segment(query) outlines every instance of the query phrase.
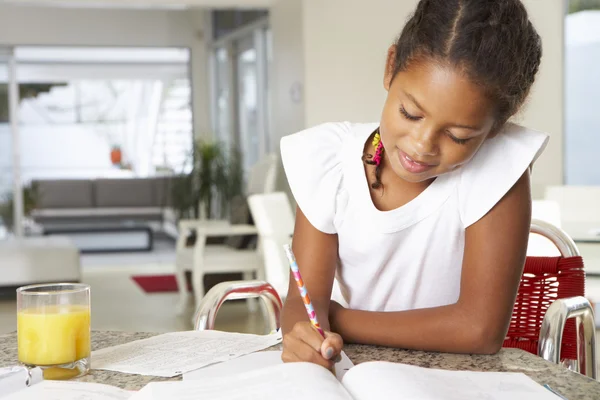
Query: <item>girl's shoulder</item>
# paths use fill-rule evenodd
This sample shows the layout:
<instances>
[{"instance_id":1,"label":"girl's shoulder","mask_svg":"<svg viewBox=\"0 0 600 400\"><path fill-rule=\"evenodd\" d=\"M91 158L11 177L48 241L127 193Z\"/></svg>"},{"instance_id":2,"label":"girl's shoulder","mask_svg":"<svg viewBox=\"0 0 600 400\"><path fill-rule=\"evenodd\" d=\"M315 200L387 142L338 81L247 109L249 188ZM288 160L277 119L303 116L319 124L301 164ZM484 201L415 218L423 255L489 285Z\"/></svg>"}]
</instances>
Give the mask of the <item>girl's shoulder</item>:
<instances>
[{"instance_id":1,"label":"girl's shoulder","mask_svg":"<svg viewBox=\"0 0 600 400\"><path fill-rule=\"evenodd\" d=\"M354 149L361 149L368 137L377 127L379 123L365 123L333 122L318 125L284 137L280 140L280 147L282 162L290 189L298 205L312 225L319 230L326 233L336 233L333 221L338 206L337 199L343 185L343 163L345 158L355 153Z\"/></svg>"},{"instance_id":2,"label":"girl's shoulder","mask_svg":"<svg viewBox=\"0 0 600 400\"><path fill-rule=\"evenodd\" d=\"M299 151L317 149L321 149L324 151L333 151L338 149L346 143L358 140L366 140L369 135L378 127L378 123L353 123L347 122L331 122L320 124L286 136L282 138L280 144L282 151L289 147L293 147Z\"/></svg>"},{"instance_id":3,"label":"girl's shoulder","mask_svg":"<svg viewBox=\"0 0 600 400\"><path fill-rule=\"evenodd\" d=\"M458 190L460 213L463 224L465 228L476 222L496 205L543 152L550 137L545 133L512 123L508 123L495 137L486 140L472 159L460 170Z\"/></svg>"}]
</instances>

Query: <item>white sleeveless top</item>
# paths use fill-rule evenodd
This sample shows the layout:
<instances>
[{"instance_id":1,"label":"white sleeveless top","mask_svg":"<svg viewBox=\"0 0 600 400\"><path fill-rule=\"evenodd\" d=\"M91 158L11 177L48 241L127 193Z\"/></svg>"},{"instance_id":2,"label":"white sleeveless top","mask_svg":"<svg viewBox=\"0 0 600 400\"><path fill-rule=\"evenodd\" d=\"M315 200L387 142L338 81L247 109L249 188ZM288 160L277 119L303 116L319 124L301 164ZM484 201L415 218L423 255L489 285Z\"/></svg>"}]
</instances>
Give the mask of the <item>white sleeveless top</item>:
<instances>
[{"instance_id":1,"label":"white sleeveless top","mask_svg":"<svg viewBox=\"0 0 600 400\"><path fill-rule=\"evenodd\" d=\"M327 123L284 137L281 141L282 160L290 187L298 205L312 225L322 232L339 235L339 260L336 276L344 301L350 308L374 311L397 311L440 306L455 303L458 299L466 228L480 219L503 197L541 153L548 141L548 135L513 124L507 124L503 130L493 138L486 140L473 158L461 168L438 177L417 197L400 208L388 211L380 211L373 205L362 159L364 144L378 124Z\"/></svg>"}]
</instances>

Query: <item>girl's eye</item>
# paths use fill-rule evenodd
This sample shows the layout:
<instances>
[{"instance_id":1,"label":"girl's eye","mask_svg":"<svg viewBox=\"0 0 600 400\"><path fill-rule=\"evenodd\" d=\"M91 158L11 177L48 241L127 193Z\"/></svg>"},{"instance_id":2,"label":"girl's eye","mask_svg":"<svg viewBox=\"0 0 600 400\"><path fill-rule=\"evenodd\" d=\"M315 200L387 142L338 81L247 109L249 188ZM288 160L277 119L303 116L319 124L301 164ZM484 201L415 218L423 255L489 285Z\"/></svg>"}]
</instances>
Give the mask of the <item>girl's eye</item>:
<instances>
[{"instance_id":1,"label":"girl's eye","mask_svg":"<svg viewBox=\"0 0 600 400\"><path fill-rule=\"evenodd\" d=\"M407 119L411 121L417 121L421 119L421 117L415 116L414 116L408 113L404 107L404 106L401 105L400 108L400 113Z\"/></svg>"},{"instance_id":2,"label":"girl's eye","mask_svg":"<svg viewBox=\"0 0 600 400\"><path fill-rule=\"evenodd\" d=\"M405 118L408 120L413 121L417 121L421 119L421 117L410 114L409 114L402 104L400 107L400 112L403 116ZM458 138L448 131L446 131L447 136L454 142L458 144L464 145L465 144L470 140L470 138L464 139Z\"/></svg>"},{"instance_id":3,"label":"girl's eye","mask_svg":"<svg viewBox=\"0 0 600 400\"><path fill-rule=\"evenodd\" d=\"M453 141L458 144L464 145L465 144L471 139L469 138L465 139L461 139L456 137L449 132L447 132L448 137Z\"/></svg>"}]
</instances>

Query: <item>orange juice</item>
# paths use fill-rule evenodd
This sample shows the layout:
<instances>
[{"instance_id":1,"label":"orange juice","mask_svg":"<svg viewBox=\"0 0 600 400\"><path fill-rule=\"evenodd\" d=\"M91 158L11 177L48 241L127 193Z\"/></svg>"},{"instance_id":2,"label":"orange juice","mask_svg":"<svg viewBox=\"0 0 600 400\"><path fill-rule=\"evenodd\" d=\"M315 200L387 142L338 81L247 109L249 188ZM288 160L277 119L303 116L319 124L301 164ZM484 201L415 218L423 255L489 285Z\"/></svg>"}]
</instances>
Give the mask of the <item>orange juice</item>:
<instances>
[{"instance_id":1,"label":"orange juice","mask_svg":"<svg viewBox=\"0 0 600 400\"><path fill-rule=\"evenodd\" d=\"M90 308L85 306L68 305L62 306L49 306L39 309L30 308L19 311L17 315L18 345L18 358L21 363L39 366L48 366L65 364L74 362L90 356L91 349L90 344Z\"/></svg>"}]
</instances>

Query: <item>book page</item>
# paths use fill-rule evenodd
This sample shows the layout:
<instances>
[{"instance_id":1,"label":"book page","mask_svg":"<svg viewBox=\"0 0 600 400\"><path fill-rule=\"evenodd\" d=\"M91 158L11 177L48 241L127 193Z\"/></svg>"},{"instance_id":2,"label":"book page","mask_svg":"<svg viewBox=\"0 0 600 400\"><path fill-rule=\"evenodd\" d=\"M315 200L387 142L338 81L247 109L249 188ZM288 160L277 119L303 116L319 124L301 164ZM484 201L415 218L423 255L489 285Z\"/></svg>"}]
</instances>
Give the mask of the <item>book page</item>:
<instances>
[{"instance_id":1,"label":"book page","mask_svg":"<svg viewBox=\"0 0 600 400\"><path fill-rule=\"evenodd\" d=\"M235 359L220 363L210 365L206 367L183 374L183 380L206 380L260 369L283 364L281 357L283 351L263 351L246 355ZM346 372L353 368L353 363L342 350L341 356L341 360L335 364L335 371L337 379L341 381Z\"/></svg>"},{"instance_id":2,"label":"book page","mask_svg":"<svg viewBox=\"0 0 600 400\"><path fill-rule=\"evenodd\" d=\"M2 398L2 400L99 400L126 400L130 398L133 392L126 391L112 386L102 384L64 381L54 381L46 380Z\"/></svg>"},{"instance_id":3,"label":"book page","mask_svg":"<svg viewBox=\"0 0 600 400\"><path fill-rule=\"evenodd\" d=\"M176 382L151 382L129 400L197 400L201 399L222 400L245 400L250 399L273 400L306 400L315 398L333 400L352 400L341 384L331 372L326 369L315 364L307 363L287 363L250 372L207 380L191 380Z\"/></svg>"},{"instance_id":4,"label":"book page","mask_svg":"<svg viewBox=\"0 0 600 400\"><path fill-rule=\"evenodd\" d=\"M529 400L556 400L555 396L549 391L525 375L520 373L453 371L417 367L404 364L383 362L371 362L358 365L349 371L343 379L343 383L349 393L357 400L395 398L401 393L403 400L420 400L435 399L462 400L467 399L496 400L511 400L519 398L525 398Z\"/></svg>"},{"instance_id":5,"label":"book page","mask_svg":"<svg viewBox=\"0 0 600 400\"><path fill-rule=\"evenodd\" d=\"M171 377L215 363L233 359L249 353L265 349L281 342L281 333L266 335L257 335L233 333L209 330L205 331L189 331L168 333L99 350L92 353L92 369L108 370L126 373L165 377Z\"/></svg>"}]
</instances>

